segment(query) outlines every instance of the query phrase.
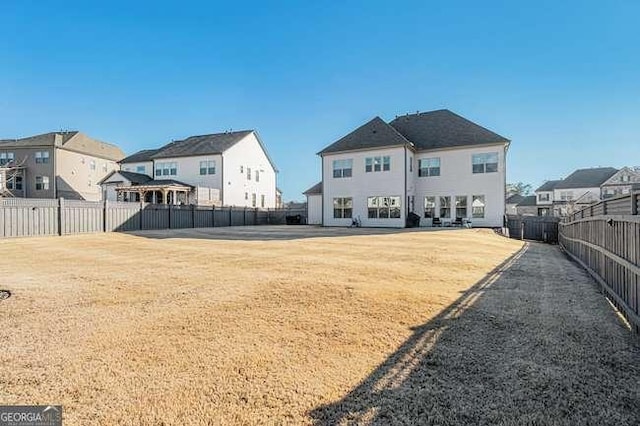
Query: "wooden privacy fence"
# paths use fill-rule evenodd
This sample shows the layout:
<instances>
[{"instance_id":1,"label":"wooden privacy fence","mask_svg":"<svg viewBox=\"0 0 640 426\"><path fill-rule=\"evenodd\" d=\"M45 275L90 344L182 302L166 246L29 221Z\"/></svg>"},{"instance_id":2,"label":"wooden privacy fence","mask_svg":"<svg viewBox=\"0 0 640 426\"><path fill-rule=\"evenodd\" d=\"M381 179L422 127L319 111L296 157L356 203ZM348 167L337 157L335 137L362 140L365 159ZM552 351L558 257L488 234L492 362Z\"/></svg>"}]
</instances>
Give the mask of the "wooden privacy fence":
<instances>
[{"instance_id":1,"label":"wooden privacy fence","mask_svg":"<svg viewBox=\"0 0 640 426\"><path fill-rule=\"evenodd\" d=\"M541 241L549 243L558 243L558 228L559 218L550 216L529 216L507 215L507 226L510 238L516 239Z\"/></svg>"},{"instance_id":2,"label":"wooden privacy fence","mask_svg":"<svg viewBox=\"0 0 640 426\"><path fill-rule=\"evenodd\" d=\"M9 237L64 235L87 233L192 228L284 224L287 216L301 214L306 216L306 211L281 209L262 209L235 207L213 207L134 203L122 202L94 202L58 199L11 199L0 199L0 238Z\"/></svg>"},{"instance_id":3,"label":"wooden privacy fence","mask_svg":"<svg viewBox=\"0 0 640 426\"><path fill-rule=\"evenodd\" d=\"M629 322L636 332L640 332L640 218L638 214L640 203L640 192L601 202L573 214L560 223L559 242L568 254L582 265L599 283L603 291Z\"/></svg>"}]
</instances>

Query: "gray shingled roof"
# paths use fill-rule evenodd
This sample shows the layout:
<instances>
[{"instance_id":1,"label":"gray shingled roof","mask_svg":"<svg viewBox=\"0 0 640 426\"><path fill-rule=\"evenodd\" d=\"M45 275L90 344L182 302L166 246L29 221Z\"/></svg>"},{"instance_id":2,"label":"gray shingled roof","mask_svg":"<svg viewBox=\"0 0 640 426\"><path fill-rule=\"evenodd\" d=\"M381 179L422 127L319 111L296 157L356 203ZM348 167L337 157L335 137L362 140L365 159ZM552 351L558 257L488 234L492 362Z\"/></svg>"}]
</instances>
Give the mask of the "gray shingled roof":
<instances>
[{"instance_id":1,"label":"gray shingled roof","mask_svg":"<svg viewBox=\"0 0 640 426\"><path fill-rule=\"evenodd\" d=\"M549 191L553 191L555 188L562 180L550 180L543 183L540 187L536 189L536 192L544 191L549 192Z\"/></svg>"},{"instance_id":2,"label":"gray shingled roof","mask_svg":"<svg viewBox=\"0 0 640 426\"><path fill-rule=\"evenodd\" d=\"M307 195L315 195L322 194L323 192L322 182L319 182L307 190L302 194Z\"/></svg>"},{"instance_id":3,"label":"gray shingled roof","mask_svg":"<svg viewBox=\"0 0 640 426\"><path fill-rule=\"evenodd\" d=\"M61 145L59 147L67 150L101 158L118 161L124 156L123 151L115 145L98 140L88 136L78 131L61 131L59 132L51 132L18 139L6 139L0 140L0 147L6 148L11 148L46 146L54 146L56 142L56 136L60 136Z\"/></svg>"},{"instance_id":4,"label":"gray shingled roof","mask_svg":"<svg viewBox=\"0 0 640 426\"><path fill-rule=\"evenodd\" d=\"M532 196L527 196L523 198L524 199L517 204L518 207L523 206L536 206L537 204L537 197L534 195L530 195Z\"/></svg>"},{"instance_id":5,"label":"gray shingled roof","mask_svg":"<svg viewBox=\"0 0 640 426\"><path fill-rule=\"evenodd\" d=\"M506 204L517 204L521 202L524 198L525 197L519 194L515 194L513 195L512 195L506 199Z\"/></svg>"},{"instance_id":6,"label":"gray shingled roof","mask_svg":"<svg viewBox=\"0 0 640 426\"><path fill-rule=\"evenodd\" d=\"M148 186L155 186L176 185L180 185L188 187L193 188L193 186L189 184L179 181L171 179L162 179L158 180L151 180L147 182L139 184L141 185Z\"/></svg>"},{"instance_id":7,"label":"gray shingled roof","mask_svg":"<svg viewBox=\"0 0 640 426\"><path fill-rule=\"evenodd\" d=\"M133 184L143 184L148 182L152 180L153 179L149 176L145 174L138 173L127 171L117 171L117 174L118 173L128 180Z\"/></svg>"},{"instance_id":8,"label":"gray shingled roof","mask_svg":"<svg viewBox=\"0 0 640 426\"><path fill-rule=\"evenodd\" d=\"M319 152L320 155L327 153L347 151L360 149L403 145L411 143L393 128L379 117L375 117L370 121L348 134Z\"/></svg>"},{"instance_id":9,"label":"gray shingled roof","mask_svg":"<svg viewBox=\"0 0 640 426\"><path fill-rule=\"evenodd\" d=\"M135 153L123 159L120 163L135 163L152 161L152 155L156 154L161 149L145 149L147 150L142 150Z\"/></svg>"},{"instance_id":10,"label":"gray shingled roof","mask_svg":"<svg viewBox=\"0 0 640 426\"><path fill-rule=\"evenodd\" d=\"M618 171L616 168L608 167L600 168L579 169L574 172L555 186L555 189L588 188L593 187L598 187L612 176Z\"/></svg>"},{"instance_id":11,"label":"gray shingled roof","mask_svg":"<svg viewBox=\"0 0 640 426\"><path fill-rule=\"evenodd\" d=\"M154 159L215 154L221 154L253 131L249 130L244 131L240 131L214 134L195 136L190 137L183 140L171 142L160 149L150 157Z\"/></svg>"},{"instance_id":12,"label":"gray shingled roof","mask_svg":"<svg viewBox=\"0 0 640 426\"><path fill-rule=\"evenodd\" d=\"M463 146L502 143L509 143L508 139L493 132L458 115L446 109L397 117L389 123L407 139L414 143L418 150L425 150Z\"/></svg>"}]
</instances>

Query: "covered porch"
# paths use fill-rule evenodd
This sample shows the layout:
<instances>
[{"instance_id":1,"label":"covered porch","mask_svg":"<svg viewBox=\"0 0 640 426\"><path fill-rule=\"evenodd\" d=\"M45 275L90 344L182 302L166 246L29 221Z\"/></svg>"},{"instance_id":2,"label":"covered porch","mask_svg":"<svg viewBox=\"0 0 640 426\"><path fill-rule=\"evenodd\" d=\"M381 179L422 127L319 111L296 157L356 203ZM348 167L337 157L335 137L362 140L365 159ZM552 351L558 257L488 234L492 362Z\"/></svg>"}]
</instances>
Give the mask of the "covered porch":
<instances>
[{"instance_id":1,"label":"covered porch","mask_svg":"<svg viewBox=\"0 0 640 426\"><path fill-rule=\"evenodd\" d=\"M154 182L152 181L145 184L129 186L124 186L115 188L117 195L118 201L139 202L144 202L148 203L174 205L189 204L189 195L194 187L186 184L175 182Z\"/></svg>"}]
</instances>

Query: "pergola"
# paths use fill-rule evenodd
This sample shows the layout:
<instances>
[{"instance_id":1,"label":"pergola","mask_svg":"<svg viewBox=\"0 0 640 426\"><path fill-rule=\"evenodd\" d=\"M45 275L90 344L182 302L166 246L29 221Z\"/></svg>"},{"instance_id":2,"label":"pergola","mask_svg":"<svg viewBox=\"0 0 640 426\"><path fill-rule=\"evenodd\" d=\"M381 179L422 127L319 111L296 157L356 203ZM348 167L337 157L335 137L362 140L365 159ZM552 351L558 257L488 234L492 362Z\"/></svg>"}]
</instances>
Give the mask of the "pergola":
<instances>
[{"instance_id":1,"label":"pergola","mask_svg":"<svg viewBox=\"0 0 640 426\"><path fill-rule=\"evenodd\" d=\"M181 203L188 204L188 196L192 189L192 187L188 185L175 182L151 182L144 184L118 187L114 188L118 195L118 199L126 199L131 201L136 193L140 201L150 202L156 204L171 204L176 205Z\"/></svg>"}]
</instances>

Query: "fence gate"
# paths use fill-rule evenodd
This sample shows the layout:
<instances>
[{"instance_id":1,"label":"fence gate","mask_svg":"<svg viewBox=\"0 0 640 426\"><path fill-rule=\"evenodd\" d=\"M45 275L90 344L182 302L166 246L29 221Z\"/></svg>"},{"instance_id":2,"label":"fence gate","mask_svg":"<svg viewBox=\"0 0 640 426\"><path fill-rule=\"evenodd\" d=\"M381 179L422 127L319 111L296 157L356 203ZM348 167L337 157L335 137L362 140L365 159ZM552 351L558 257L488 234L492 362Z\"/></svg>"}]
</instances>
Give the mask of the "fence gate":
<instances>
[{"instance_id":1,"label":"fence gate","mask_svg":"<svg viewBox=\"0 0 640 426\"><path fill-rule=\"evenodd\" d=\"M509 237L516 239L531 240L540 241L553 244L558 243L558 224L561 218L544 216L540 217L534 216L525 216L507 215L507 226L509 230Z\"/></svg>"}]
</instances>

